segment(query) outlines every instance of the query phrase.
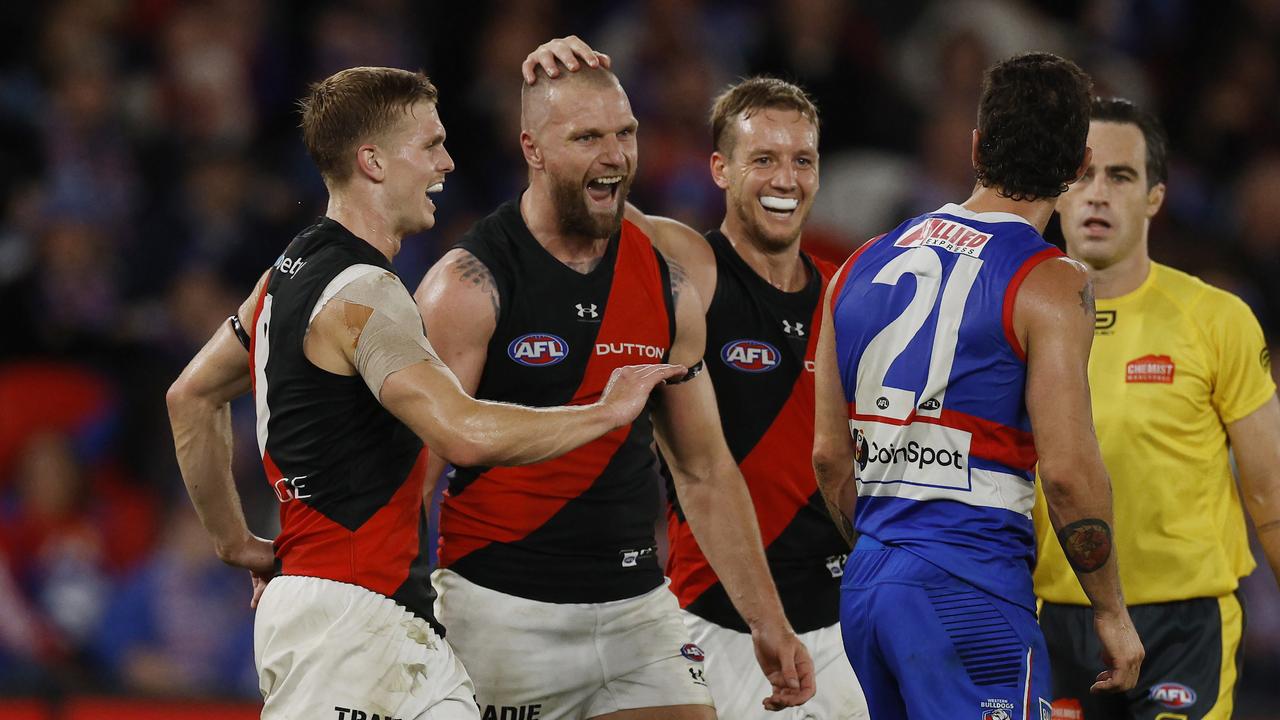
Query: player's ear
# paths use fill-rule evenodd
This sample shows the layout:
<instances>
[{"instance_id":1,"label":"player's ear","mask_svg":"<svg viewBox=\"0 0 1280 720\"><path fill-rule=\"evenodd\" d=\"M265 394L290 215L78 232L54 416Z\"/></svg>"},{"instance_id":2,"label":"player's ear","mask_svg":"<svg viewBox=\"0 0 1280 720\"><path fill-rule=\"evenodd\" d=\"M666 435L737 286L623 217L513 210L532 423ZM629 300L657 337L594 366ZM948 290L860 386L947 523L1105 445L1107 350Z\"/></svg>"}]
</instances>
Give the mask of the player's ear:
<instances>
[{"instance_id":1,"label":"player's ear","mask_svg":"<svg viewBox=\"0 0 1280 720\"><path fill-rule=\"evenodd\" d=\"M545 163L542 151L535 139L529 131L523 130L520 135L520 141L522 152L528 165L534 169L543 170Z\"/></svg>"},{"instance_id":2,"label":"player's ear","mask_svg":"<svg viewBox=\"0 0 1280 720\"><path fill-rule=\"evenodd\" d=\"M981 138L979 130L975 128L972 132L971 145L971 162L972 166L975 170L979 168L979 147Z\"/></svg>"},{"instance_id":3,"label":"player's ear","mask_svg":"<svg viewBox=\"0 0 1280 720\"><path fill-rule=\"evenodd\" d=\"M1070 184L1073 184L1083 178L1092 162L1092 148L1087 146L1086 146L1083 160Z\"/></svg>"},{"instance_id":4,"label":"player's ear","mask_svg":"<svg viewBox=\"0 0 1280 720\"><path fill-rule=\"evenodd\" d=\"M356 151L356 162L358 171L366 177L375 182L382 182L385 178L385 164L381 148L374 144L367 143L358 147Z\"/></svg>"},{"instance_id":5,"label":"player's ear","mask_svg":"<svg viewBox=\"0 0 1280 720\"><path fill-rule=\"evenodd\" d=\"M1157 183L1149 189L1147 197L1147 206L1145 215L1147 219L1153 218L1158 212L1162 206L1166 193L1166 185L1163 183Z\"/></svg>"},{"instance_id":6,"label":"player's ear","mask_svg":"<svg viewBox=\"0 0 1280 720\"><path fill-rule=\"evenodd\" d=\"M710 162L710 170L713 181L720 189L726 189L730 186L727 171L728 158L718 151L716 151L711 155Z\"/></svg>"}]
</instances>

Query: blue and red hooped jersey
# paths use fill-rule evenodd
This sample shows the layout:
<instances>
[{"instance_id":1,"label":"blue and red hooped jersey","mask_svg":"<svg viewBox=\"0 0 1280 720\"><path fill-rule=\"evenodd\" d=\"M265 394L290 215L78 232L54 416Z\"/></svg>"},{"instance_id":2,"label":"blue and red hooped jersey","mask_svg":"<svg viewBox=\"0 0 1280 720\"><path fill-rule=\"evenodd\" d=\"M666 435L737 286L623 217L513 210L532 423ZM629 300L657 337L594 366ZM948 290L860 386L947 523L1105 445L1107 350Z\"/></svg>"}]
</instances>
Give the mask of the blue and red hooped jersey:
<instances>
[{"instance_id":1,"label":"blue and red hooped jersey","mask_svg":"<svg viewBox=\"0 0 1280 720\"><path fill-rule=\"evenodd\" d=\"M1012 324L1015 294L1028 273L1040 262L1063 255L1022 218L1006 213L974 213L954 204L911 220L862 247L838 273L832 307L838 363L857 452L859 498L855 515L856 530L887 544L903 547L986 591L1034 609L1030 571L1034 562L1034 533L1031 517L1036 456L1025 400L1026 363Z\"/></svg>"}]
</instances>

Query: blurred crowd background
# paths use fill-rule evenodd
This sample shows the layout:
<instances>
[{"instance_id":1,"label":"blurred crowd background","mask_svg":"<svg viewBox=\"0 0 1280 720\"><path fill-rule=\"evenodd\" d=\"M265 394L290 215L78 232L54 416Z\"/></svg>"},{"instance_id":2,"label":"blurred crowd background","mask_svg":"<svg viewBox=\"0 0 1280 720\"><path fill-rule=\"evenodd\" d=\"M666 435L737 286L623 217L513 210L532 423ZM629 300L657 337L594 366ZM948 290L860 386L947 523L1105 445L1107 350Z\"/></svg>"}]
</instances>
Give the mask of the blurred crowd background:
<instances>
[{"instance_id":1,"label":"blurred crowd background","mask_svg":"<svg viewBox=\"0 0 1280 720\"><path fill-rule=\"evenodd\" d=\"M1273 342L1280 336L1280 0L861 0L484 1L54 0L0 5L0 456L0 697L99 694L255 698L248 576L220 566L186 498L174 458L163 398L167 385L298 230L324 211L325 191L300 142L294 103L309 83L352 65L385 65L426 70L441 90L440 112L458 168L439 197L438 228L405 243L397 267L410 288L466 227L524 186L524 166L518 150L519 65L526 53L550 37L575 33L610 55L640 120L640 171L631 197L644 209L708 229L718 224L724 201L708 176L710 99L734 78L765 71L798 82L814 94L822 114L822 189L805 239L808 246L839 261L860 243L907 216L966 198L973 182L968 153L981 74L989 63L1022 49L1048 49L1074 59L1093 75L1101 93L1125 95L1155 111L1170 128L1172 157L1168 199L1152 230L1153 256L1239 294L1252 306ZM1239 717L1280 719L1280 593L1264 564L1242 587L1249 613ZM274 536L277 504L263 477L254 440L252 404L235 405L236 475L253 530Z\"/></svg>"}]
</instances>

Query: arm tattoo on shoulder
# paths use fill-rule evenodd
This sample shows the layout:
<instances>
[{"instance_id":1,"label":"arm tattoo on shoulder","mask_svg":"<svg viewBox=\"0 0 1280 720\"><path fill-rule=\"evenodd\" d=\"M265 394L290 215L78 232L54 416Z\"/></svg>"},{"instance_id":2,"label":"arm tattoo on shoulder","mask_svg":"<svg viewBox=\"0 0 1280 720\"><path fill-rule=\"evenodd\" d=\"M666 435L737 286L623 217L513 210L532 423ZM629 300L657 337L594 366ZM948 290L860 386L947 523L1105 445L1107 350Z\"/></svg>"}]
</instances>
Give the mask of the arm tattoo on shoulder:
<instances>
[{"instance_id":1,"label":"arm tattoo on shoulder","mask_svg":"<svg viewBox=\"0 0 1280 720\"><path fill-rule=\"evenodd\" d=\"M1088 317L1092 319L1095 315L1095 299L1093 283L1091 279L1086 281L1085 286L1079 291L1080 301L1080 306Z\"/></svg>"},{"instance_id":2,"label":"arm tattoo on shoulder","mask_svg":"<svg viewBox=\"0 0 1280 720\"><path fill-rule=\"evenodd\" d=\"M668 257L666 260L668 264L673 303L676 304L681 293L684 289L688 282L687 271L676 261Z\"/></svg>"},{"instance_id":3,"label":"arm tattoo on shoulder","mask_svg":"<svg viewBox=\"0 0 1280 720\"><path fill-rule=\"evenodd\" d=\"M1104 566L1110 557L1112 550L1112 532L1108 524L1100 519L1088 518L1068 524L1059 531L1058 536L1068 562L1079 573L1091 573Z\"/></svg>"},{"instance_id":4,"label":"arm tattoo on shoulder","mask_svg":"<svg viewBox=\"0 0 1280 720\"><path fill-rule=\"evenodd\" d=\"M489 295L496 318L499 312L499 295L493 275L486 265L471 253L465 253L453 263L453 270L459 280L473 285Z\"/></svg>"}]
</instances>

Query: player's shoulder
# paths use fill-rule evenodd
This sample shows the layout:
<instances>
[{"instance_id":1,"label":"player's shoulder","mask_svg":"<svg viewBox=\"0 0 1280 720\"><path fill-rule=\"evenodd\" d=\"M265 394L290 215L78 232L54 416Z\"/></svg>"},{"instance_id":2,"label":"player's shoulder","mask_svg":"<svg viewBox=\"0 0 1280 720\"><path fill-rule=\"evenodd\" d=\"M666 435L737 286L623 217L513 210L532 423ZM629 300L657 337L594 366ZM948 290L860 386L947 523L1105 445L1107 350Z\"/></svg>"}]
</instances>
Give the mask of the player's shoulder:
<instances>
[{"instance_id":1,"label":"player's shoulder","mask_svg":"<svg viewBox=\"0 0 1280 720\"><path fill-rule=\"evenodd\" d=\"M644 214L628 203L624 218L644 234L655 250L667 264L673 276L691 280L704 302L704 309L715 291L716 283L717 263L715 253L705 238L687 225L674 219Z\"/></svg>"},{"instance_id":2,"label":"player's shoulder","mask_svg":"<svg viewBox=\"0 0 1280 720\"><path fill-rule=\"evenodd\" d=\"M696 231L684 223L666 217L647 215L628 204L624 218L644 235L654 247L668 259L675 259L685 265L700 262L714 262L714 257L705 239Z\"/></svg>"},{"instance_id":3,"label":"player's shoulder","mask_svg":"<svg viewBox=\"0 0 1280 720\"><path fill-rule=\"evenodd\" d=\"M466 299L472 293L488 296L497 294L497 281L493 271L481 256L468 247L456 246L444 254L428 271L413 296L420 306L439 304L447 300L451 303Z\"/></svg>"},{"instance_id":4,"label":"player's shoulder","mask_svg":"<svg viewBox=\"0 0 1280 720\"><path fill-rule=\"evenodd\" d=\"M1193 322L1204 326L1235 321L1256 322L1253 311L1243 299L1228 290L1215 286L1192 274L1163 264L1152 262L1152 288L1165 300L1179 309Z\"/></svg>"}]
</instances>

